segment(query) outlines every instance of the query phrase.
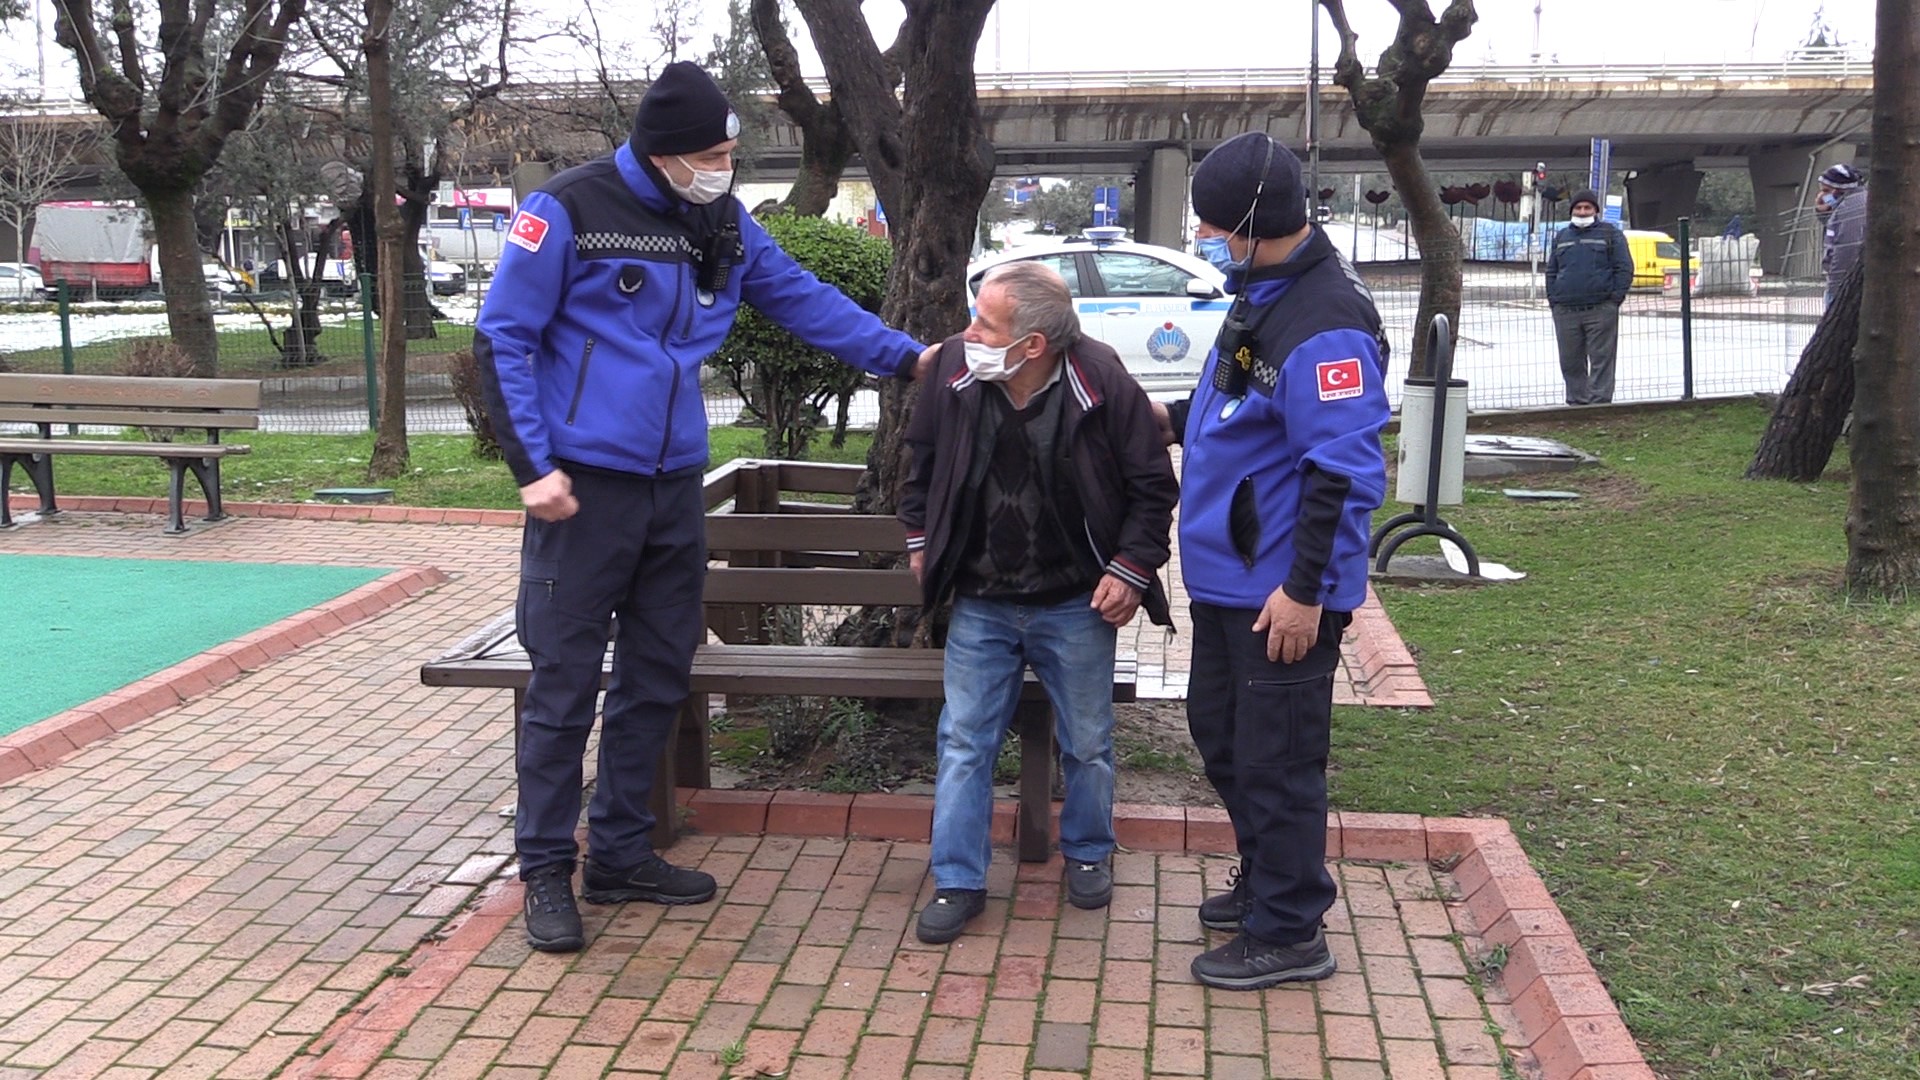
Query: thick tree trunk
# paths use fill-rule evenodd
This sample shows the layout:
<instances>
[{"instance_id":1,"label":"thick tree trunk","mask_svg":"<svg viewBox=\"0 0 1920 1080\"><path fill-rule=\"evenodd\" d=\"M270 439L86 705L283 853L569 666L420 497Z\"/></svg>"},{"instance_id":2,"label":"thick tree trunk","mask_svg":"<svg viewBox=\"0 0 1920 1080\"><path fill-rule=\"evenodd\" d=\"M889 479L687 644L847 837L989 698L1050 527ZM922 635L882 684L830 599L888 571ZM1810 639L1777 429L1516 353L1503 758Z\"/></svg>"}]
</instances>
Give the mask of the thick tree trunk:
<instances>
[{"instance_id":1,"label":"thick tree trunk","mask_svg":"<svg viewBox=\"0 0 1920 1080\"><path fill-rule=\"evenodd\" d=\"M405 274L406 290L406 327L408 340L432 339L437 336L434 320L435 313L430 282L427 277L425 262L420 253L420 236L430 211L430 204L414 193L434 190L439 180L438 172L421 174L410 168L407 199L398 208L403 227L401 266Z\"/></svg>"},{"instance_id":2,"label":"thick tree trunk","mask_svg":"<svg viewBox=\"0 0 1920 1080\"><path fill-rule=\"evenodd\" d=\"M405 274L392 271L404 265L405 229L392 193L396 191L395 138L392 121L392 92L388 32L394 0L367 0L368 31L363 47L367 60L373 167L368 187L373 196L373 214L379 241L379 264L386 269L379 280L381 410L376 440L368 469L369 480L386 480L403 474L409 458L406 422L406 319Z\"/></svg>"},{"instance_id":3,"label":"thick tree trunk","mask_svg":"<svg viewBox=\"0 0 1920 1080\"><path fill-rule=\"evenodd\" d=\"M1879 0L1875 43L1874 100L1866 236L1861 258L1865 281L1855 362L1858 389L1851 445L1853 484L1848 520L1847 588L1856 594L1908 599L1920 585L1920 315L1920 213L1913 204L1920 195L1920 14L1912 0Z\"/></svg>"},{"instance_id":4,"label":"thick tree trunk","mask_svg":"<svg viewBox=\"0 0 1920 1080\"><path fill-rule=\"evenodd\" d=\"M1859 266L1855 266L1819 322L1773 412L1745 475L1749 479L1776 479L1811 482L1823 475L1854 403L1856 375L1854 355L1858 337L1863 277Z\"/></svg>"},{"instance_id":5,"label":"thick tree trunk","mask_svg":"<svg viewBox=\"0 0 1920 1080\"><path fill-rule=\"evenodd\" d=\"M193 211L194 192L188 190L151 190L145 193L157 245L162 288L165 296L171 337L193 360L196 376L215 377L218 367L218 343L213 321L212 306L201 260Z\"/></svg>"},{"instance_id":6,"label":"thick tree trunk","mask_svg":"<svg viewBox=\"0 0 1920 1080\"><path fill-rule=\"evenodd\" d=\"M832 123L805 129L799 170L782 206L796 214L819 217L826 213L837 194L839 180L854 151L853 142L836 120Z\"/></svg>"},{"instance_id":7,"label":"thick tree trunk","mask_svg":"<svg viewBox=\"0 0 1920 1080\"><path fill-rule=\"evenodd\" d=\"M1436 314L1446 314L1457 335L1462 301L1462 241L1437 193L1416 142L1385 146L1376 138L1375 143L1407 211L1421 254L1421 290L1411 345L1408 374L1419 377L1431 377L1431 362L1425 353L1427 330Z\"/></svg>"}]
</instances>

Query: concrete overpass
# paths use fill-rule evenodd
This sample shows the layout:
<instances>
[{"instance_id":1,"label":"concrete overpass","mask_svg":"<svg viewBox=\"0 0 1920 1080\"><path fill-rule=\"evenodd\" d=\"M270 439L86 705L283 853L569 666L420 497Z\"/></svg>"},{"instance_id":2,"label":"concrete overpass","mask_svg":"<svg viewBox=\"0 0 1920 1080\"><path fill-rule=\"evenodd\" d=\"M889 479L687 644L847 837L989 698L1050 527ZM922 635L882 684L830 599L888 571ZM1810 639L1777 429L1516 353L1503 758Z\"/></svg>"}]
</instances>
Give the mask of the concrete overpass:
<instances>
[{"instance_id":1,"label":"concrete overpass","mask_svg":"<svg viewBox=\"0 0 1920 1080\"><path fill-rule=\"evenodd\" d=\"M1763 64L1456 67L1429 87L1423 152L1436 170L1514 174L1542 160L1555 172L1585 172L1590 137L1610 137L1614 170L1639 174L1629 182L1636 224L1665 225L1692 211L1703 167L1747 167L1753 180L1765 262L1779 266L1788 242L1780 223L1806 202L1810 163L1864 158L1872 96L1870 61L1842 57ZM1216 144L1244 131L1263 130L1304 153L1308 139L1306 69L988 73L977 76L980 102L1001 175L1123 174L1135 177L1136 234L1150 242L1179 245L1189 167ZM1319 99L1323 172L1377 171L1382 167L1343 90L1323 85ZM512 86L504 104L606 100L609 88L592 78ZM796 126L775 124L756 163L755 180L790 179L798 167L800 134ZM528 147L509 138L467 147L467 173L510 174ZM642 86L614 87L621 100L637 100ZM582 139L578 157L597 153L604 144ZM40 106L52 120L61 110L51 101Z\"/></svg>"}]
</instances>

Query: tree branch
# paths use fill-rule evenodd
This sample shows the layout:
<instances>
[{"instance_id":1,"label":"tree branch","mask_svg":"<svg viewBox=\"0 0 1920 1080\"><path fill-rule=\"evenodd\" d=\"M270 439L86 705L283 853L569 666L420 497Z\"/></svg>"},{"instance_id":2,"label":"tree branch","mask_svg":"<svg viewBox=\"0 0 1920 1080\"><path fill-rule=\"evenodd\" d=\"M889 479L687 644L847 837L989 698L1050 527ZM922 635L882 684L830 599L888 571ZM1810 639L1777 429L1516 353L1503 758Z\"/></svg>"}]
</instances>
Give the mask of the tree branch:
<instances>
[{"instance_id":1,"label":"tree branch","mask_svg":"<svg viewBox=\"0 0 1920 1080\"><path fill-rule=\"evenodd\" d=\"M822 108L818 98L806 84L798 54L779 12L779 0L751 0L751 18L768 63L768 68L777 90L776 103L799 127L807 128Z\"/></svg>"}]
</instances>

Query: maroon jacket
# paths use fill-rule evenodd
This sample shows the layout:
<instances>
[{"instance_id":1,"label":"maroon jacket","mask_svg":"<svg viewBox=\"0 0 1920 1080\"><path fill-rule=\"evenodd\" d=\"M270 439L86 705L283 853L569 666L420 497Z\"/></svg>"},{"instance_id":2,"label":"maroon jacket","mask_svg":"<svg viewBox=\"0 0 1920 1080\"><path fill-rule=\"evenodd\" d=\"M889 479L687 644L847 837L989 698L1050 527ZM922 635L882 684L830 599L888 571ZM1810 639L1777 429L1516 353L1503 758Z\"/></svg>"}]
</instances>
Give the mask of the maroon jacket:
<instances>
[{"instance_id":1,"label":"maroon jacket","mask_svg":"<svg viewBox=\"0 0 1920 1080\"><path fill-rule=\"evenodd\" d=\"M1169 455L1161 441L1147 396L1107 344L1085 338L1066 355L1058 392L1066 393L1053 477L1055 505L1069 534L1084 537L1088 563L1144 592L1143 606L1152 622L1171 626L1168 599L1157 572L1170 558L1170 534L1178 487ZM966 485L973 461L982 394L1001 392L974 378L965 366L962 338L956 335L943 343L934 372L924 383L905 436L913 455L897 515L906 529L908 551L925 551L924 595L927 607L937 606L951 590L977 501Z\"/></svg>"}]
</instances>

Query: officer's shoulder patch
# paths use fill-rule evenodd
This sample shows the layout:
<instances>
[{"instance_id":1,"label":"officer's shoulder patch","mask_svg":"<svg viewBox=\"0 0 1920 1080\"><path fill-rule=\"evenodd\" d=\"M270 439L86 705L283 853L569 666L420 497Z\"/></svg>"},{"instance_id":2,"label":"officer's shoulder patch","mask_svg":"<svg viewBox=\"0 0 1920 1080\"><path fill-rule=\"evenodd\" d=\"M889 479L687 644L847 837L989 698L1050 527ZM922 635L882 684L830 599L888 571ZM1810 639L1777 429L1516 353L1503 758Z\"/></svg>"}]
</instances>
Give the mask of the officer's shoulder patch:
<instances>
[{"instance_id":1,"label":"officer's shoulder patch","mask_svg":"<svg viewBox=\"0 0 1920 1080\"><path fill-rule=\"evenodd\" d=\"M517 215L508 233L508 241L531 252L538 252L550 226L548 220L522 209Z\"/></svg>"},{"instance_id":2,"label":"officer's shoulder patch","mask_svg":"<svg viewBox=\"0 0 1920 1080\"><path fill-rule=\"evenodd\" d=\"M1363 376L1363 366L1360 359L1356 357L1335 361L1322 362L1316 365L1319 400L1325 402L1361 396L1364 391Z\"/></svg>"}]
</instances>

